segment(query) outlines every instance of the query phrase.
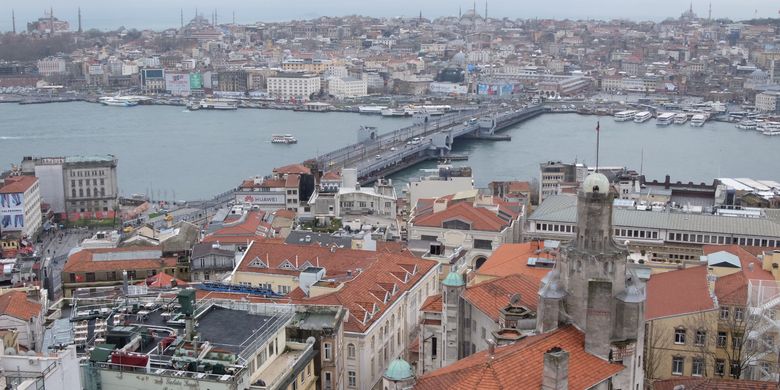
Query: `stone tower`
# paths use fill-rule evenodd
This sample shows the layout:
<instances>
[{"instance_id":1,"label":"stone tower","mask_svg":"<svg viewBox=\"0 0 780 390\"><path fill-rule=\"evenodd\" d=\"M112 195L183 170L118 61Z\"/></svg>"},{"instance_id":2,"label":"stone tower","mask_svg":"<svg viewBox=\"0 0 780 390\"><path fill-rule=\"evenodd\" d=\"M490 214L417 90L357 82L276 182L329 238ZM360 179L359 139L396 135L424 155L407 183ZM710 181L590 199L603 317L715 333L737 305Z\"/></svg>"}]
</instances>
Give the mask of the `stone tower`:
<instances>
[{"instance_id":1,"label":"stone tower","mask_svg":"<svg viewBox=\"0 0 780 390\"><path fill-rule=\"evenodd\" d=\"M441 364L442 368L460 359L463 355L461 348L461 340L463 340L462 327L462 316L461 301L460 297L465 288L465 283L461 275L451 271L442 282L443 295L442 296L442 308L443 314L442 321L445 325L442 333L442 350L443 360Z\"/></svg>"},{"instance_id":2,"label":"stone tower","mask_svg":"<svg viewBox=\"0 0 780 390\"><path fill-rule=\"evenodd\" d=\"M641 353L643 344L643 332L644 288L634 274L627 271L627 251L614 243L612 224L612 205L614 197L610 190L610 183L603 174L593 173L586 178L578 194L576 235L574 240L563 249L554 270L544 279L539 293L540 299L537 320L537 330L544 333L553 330L561 323L571 323L585 333L585 350L606 360L622 362L627 368L616 378L621 385L615 388L635 388L637 383L641 389L643 380L641 369L636 369L636 360Z\"/></svg>"}]
</instances>

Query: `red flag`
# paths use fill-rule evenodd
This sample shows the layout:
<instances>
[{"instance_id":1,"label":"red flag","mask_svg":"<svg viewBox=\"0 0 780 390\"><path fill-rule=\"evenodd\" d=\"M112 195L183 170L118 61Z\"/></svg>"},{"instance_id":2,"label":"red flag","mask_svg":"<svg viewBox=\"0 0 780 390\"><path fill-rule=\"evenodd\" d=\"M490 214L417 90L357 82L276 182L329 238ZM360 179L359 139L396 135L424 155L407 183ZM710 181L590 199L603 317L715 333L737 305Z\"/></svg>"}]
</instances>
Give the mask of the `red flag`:
<instances>
[{"instance_id":1,"label":"red flag","mask_svg":"<svg viewBox=\"0 0 780 390\"><path fill-rule=\"evenodd\" d=\"M600 123L601 122L597 121L596 131L599 132L600 130Z\"/></svg>"}]
</instances>

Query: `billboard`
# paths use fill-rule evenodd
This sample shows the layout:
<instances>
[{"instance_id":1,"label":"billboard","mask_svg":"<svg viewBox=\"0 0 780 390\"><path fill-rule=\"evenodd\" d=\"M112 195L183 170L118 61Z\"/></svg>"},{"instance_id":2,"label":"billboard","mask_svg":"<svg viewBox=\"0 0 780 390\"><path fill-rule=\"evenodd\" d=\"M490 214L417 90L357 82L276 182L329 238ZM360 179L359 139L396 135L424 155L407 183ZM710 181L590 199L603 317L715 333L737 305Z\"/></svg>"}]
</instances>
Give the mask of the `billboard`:
<instances>
[{"instance_id":1,"label":"billboard","mask_svg":"<svg viewBox=\"0 0 780 390\"><path fill-rule=\"evenodd\" d=\"M203 87L203 82L202 75L199 73L190 73L189 75L189 79L190 89L193 90L198 89L202 89Z\"/></svg>"},{"instance_id":2,"label":"billboard","mask_svg":"<svg viewBox=\"0 0 780 390\"><path fill-rule=\"evenodd\" d=\"M172 95L179 96L188 96L190 93L190 78L188 74L176 73L166 73L165 76L166 90L170 92Z\"/></svg>"},{"instance_id":3,"label":"billboard","mask_svg":"<svg viewBox=\"0 0 780 390\"><path fill-rule=\"evenodd\" d=\"M4 193L0 195L0 230L5 231L22 231L24 227L24 197L23 193Z\"/></svg>"},{"instance_id":4,"label":"billboard","mask_svg":"<svg viewBox=\"0 0 780 390\"><path fill-rule=\"evenodd\" d=\"M264 193L236 194L236 202L240 204L243 203L248 203L254 205L277 206L280 208L284 208L286 204L286 196L284 193L274 192L268 192Z\"/></svg>"}]
</instances>

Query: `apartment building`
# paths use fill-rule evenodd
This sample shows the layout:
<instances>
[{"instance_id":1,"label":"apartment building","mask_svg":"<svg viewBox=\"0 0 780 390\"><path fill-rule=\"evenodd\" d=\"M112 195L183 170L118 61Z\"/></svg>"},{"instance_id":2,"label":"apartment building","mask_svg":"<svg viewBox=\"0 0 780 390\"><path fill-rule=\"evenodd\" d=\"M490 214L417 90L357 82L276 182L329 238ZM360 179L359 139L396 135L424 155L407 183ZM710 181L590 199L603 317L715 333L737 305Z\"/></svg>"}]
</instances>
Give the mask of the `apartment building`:
<instances>
[{"instance_id":1,"label":"apartment building","mask_svg":"<svg viewBox=\"0 0 780 390\"><path fill-rule=\"evenodd\" d=\"M0 186L0 231L5 235L9 233L17 234L21 237L26 237L31 238L38 232L42 224L40 188L38 178L31 176L10 176L4 180Z\"/></svg>"},{"instance_id":2,"label":"apartment building","mask_svg":"<svg viewBox=\"0 0 780 390\"><path fill-rule=\"evenodd\" d=\"M74 156L66 157L62 166L64 187L65 211L69 220L88 219L97 219L112 218L118 203L117 158L112 155L95 155L93 156Z\"/></svg>"},{"instance_id":3,"label":"apartment building","mask_svg":"<svg viewBox=\"0 0 780 390\"><path fill-rule=\"evenodd\" d=\"M278 99L285 100L308 101L312 95L319 94L321 90L321 81L320 77L314 74L306 73L282 73L267 78L267 90L269 95Z\"/></svg>"}]
</instances>

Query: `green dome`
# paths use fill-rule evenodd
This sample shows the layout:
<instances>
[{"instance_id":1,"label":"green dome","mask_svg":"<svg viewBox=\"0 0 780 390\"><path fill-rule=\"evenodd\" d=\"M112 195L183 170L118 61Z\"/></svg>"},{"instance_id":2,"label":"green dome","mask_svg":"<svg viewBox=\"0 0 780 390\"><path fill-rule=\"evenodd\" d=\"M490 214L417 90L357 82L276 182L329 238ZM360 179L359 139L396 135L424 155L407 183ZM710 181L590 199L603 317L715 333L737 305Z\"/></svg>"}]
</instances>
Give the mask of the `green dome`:
<instances>
[{"instance_id":1,"label":"green dome","mask_svg":"<svg viewBox=\"0 0 780 390\"><path fill-rule=\"evenodd\" d=\"M450 272L444 280L443 283L446 286L453 287L457 287L464 286L465 284L462 277L458 274L454 272Z\"/></svg>"},{"instance_id":2,"label":"green dome","mask_svg":"<svg viewBox=\"0 0 780 390\"><path fill-rule=\"evenodd\" d=\"M398 358L390 363L384 375L388 379L394 381L400 381L409 379L413 377L413 371L409 363L402 359Z\"/></svg>"}]
</instances>

